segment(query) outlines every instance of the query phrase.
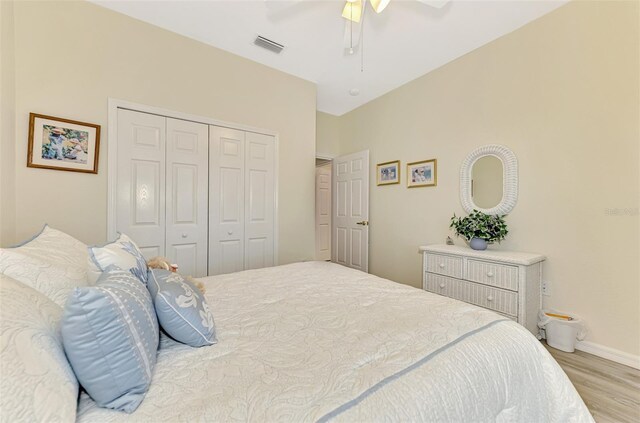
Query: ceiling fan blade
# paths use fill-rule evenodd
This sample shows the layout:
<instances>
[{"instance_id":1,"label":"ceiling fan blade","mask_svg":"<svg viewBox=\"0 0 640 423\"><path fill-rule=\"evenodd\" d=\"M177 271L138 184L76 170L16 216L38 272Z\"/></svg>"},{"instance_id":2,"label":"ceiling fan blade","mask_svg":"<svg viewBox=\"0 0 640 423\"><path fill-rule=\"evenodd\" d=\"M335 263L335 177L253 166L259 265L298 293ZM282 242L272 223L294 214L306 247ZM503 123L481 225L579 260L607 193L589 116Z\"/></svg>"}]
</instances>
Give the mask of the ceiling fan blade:
<instances>
[{"instance_id":1,"label":"ceiling fan blade","mask_svg":"<svg viewBox=\"0 0 640 423\"><path fill-rule=\"evenodd\" d=\"M426 5L432 7L439 9L445 6L451 0L415 0Z\"/></svg>"},{"instance_id":2,"label":"ceiling fan blade","mask_svg":"<svg viewBox=\"0 0 640 423\"><path fill-rule=\"evenodd\" d=\"M390 2L390 0L369 0L372 7L376 13L380 13L387 7Z\"/></svg>"},{"instance_id":3,"label":"ceiling fan blade","mask_svg":"<svg viewBox=\"0 0 640 423\"><path fill-rule=\"evenodd\" d=\"M351 1L347 0L344 8L342 13L342 17L350 21L358 23L360 22L363 10L363 3L367 0L355 0Z\"/></svg>"}]
</instances>

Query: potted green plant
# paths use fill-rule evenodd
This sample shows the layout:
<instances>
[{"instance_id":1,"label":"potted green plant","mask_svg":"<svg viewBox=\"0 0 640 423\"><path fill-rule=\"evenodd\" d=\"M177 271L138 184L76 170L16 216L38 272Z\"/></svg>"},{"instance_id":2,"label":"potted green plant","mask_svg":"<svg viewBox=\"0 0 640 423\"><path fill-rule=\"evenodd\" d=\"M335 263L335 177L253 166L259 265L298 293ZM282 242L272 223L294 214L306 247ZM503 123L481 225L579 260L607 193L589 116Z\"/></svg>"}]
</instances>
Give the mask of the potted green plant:
<instances>
[{"instance_id":1,"label":"potted green plant","mask_svg":"<svg viewBox=\"0 0 640 423\"><path fill-rule=\"evenodd\" d=\"M454 214L451 219L450 228L454 228L456 236L461 236L467 241L472 249L479 250L485 250L488 244L499 242L504 239L508 233L508 229L504 219L505 215L488 215L474 209L471 214L465 217L458 217Z\"/></svg>"}]
</instances>

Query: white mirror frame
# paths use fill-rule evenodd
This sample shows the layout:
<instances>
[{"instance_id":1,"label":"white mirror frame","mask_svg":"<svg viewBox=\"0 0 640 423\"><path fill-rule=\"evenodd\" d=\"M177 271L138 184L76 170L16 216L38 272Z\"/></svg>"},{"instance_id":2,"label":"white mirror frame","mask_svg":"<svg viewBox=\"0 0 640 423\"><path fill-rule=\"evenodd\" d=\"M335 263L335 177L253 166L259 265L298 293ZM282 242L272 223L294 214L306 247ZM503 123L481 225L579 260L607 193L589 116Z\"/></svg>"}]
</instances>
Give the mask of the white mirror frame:
<instances>
[{"instance_id":1,"label":"white mirror frame","mask_svg":"<svg viewBox=\"0 0 640 423\"><path fill-rule=\"evenodd\" d=\"M460 177L460 197L463 208L468 214L475 210L490 215L505 215L511 212L516 204L518 196L518 163L515 154L507 147L500 145L487 145L478 148L468 155L461 166ZM486 156L494 156L501 160L503 168L503 195L500 203L494 207L486 209L479 207L474 204L471 192L472 170L473 166L477 160Z\"/></svg>"}]
</instances>

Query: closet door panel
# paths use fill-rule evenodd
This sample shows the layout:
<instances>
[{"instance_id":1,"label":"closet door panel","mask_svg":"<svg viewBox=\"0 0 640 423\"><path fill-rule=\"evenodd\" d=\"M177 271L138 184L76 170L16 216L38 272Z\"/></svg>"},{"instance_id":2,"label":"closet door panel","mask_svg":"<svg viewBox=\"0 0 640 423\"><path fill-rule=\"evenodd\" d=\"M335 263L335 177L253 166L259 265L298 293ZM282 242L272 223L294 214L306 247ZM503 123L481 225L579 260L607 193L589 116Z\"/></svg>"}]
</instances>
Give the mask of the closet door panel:
<instances>
[{"instance_id":1,"label":"closet door panel","mask_svg":"<svg viewBox=\"0 0 640 423\"><path fill-rule=\"evenodd\" d=\"M245 209L244 205L245 191L245 133L241 131L214 126L210 126L209 201L209 274L213 275L244 270L245 266L244 254L245 242Z\"/></svg>"},{"instance_id":2,"label":"closet door panel","mask_svg":"<svg viewBox=\"0 0 640 423\"><path fill-rule=\"evenodd\" d=\"M165 227L166 215L164 207L165 201L165 153L166 139L165 118L159 116L127 110L118 109L117 179L116 196L116 230L127 234L136 242L147 259L154 256L165 254Z\"/></svg>"},{"instance_id":3,"label":"closet door panel","mask_svg":"<svg viewBox=\"0 0 640 423\"><path fill-rule=\"evenodd\" d=\"M172 212L174 211L173 221L177 224L190 224L197 223L198 219L198 166L183 164L173 164L172 170L173 202Z\"/></svg>"},{"instance_id":4,"label":"closet door panel","mask_svg":"<svg viewBox=\"0 0 640 423\"><path fill-rule=\"evenodd\" d=\"M245 214L245 268L250 269L272 266L274 265L274 247L275 197L274 193L275 151L275 138L271 136L247 132L246 137L245 171L246 189L244 200Z\"/></svg>"},{"instance_id":5,"label":"closet door panel","mask_svg":"<svg viewBox=\"0 0 640 423\"><path fill-rule=\"evenodd\" d=\"M231 273L244 270L243 254L242 247L242 241L240 240L221 241L219 245L220 251L220 263L219 268L221 274Z\"/></svg>"},{"instance_id":6,"label":"closet door panel","mask_svg":"<svg viewBox=\"0 0 640 423\"><path fill-rule=\"evenodd\" d=\"M254 238L256 237L247 239L247 269L255 269L272 266L273 262L271 250L269 247L269 238Z\"/></svg>"},{"instance_id":7,"label":"closet door panel","mask_svg":"<svg viewBox=\"0 0 640 423\"><path fill-rule=\"evenodd\" d=\"M193 243L188 244L174 244L169 246L172 257L172 262L176 263L180 266L178 271L182 274L187 276L192 275L196 277L196 273L188 270L193 269L197 269L198 264L199 246ZM206 272L198 276L197 277L206 276Z\"/></svg>"},{"instance_id":8,"label":"closet door panel","mask_svg":"<svg viewBox=\"0 0 640 423\"><path fill-rule=\"evenodd\" d=\"M146 225L152 225L159 226L161 218L160 203L160 184L161 167L158 162L132 159L130 163L131 165L131 174L133 186L133 190L136 194L133 205L133 215L130 223L135 226Z\"/></svg>"},{"instance_id":9,"label":"closet door panel","mask_svg":"<svg viewBox=\"0 0 640 423\"><path fill-rule=\"evenodd\" d=\"M208 125L175 119L167 118L166 193L166 240L168 258L179 266L179 273L198 277L207 276L208 210Z\"/></svg>"},{"instance_id":10,"label":"closet door panel","mask_svg":"<svg viewBox=\"0 0 640 423\"><path fill-rule=\"evenodd\" d=\"M243 177L241 168L225 167L221 167L219 171L220 196L219 200L220 214L220 223L228 227L232 227L237 230L242 225L243 213L243 201L242 197L243 187L242 188Z\"/></svg>"}]
</instances>

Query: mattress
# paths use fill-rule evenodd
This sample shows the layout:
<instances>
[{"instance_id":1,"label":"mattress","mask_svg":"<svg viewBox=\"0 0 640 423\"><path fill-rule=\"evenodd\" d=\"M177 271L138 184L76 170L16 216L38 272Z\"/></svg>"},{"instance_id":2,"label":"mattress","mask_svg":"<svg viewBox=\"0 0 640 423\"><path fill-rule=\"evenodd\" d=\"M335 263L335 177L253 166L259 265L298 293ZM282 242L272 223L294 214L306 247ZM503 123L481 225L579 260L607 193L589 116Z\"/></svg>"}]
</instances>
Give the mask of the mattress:
<instances>
[{"instance_id":1,"label":"mattress","mask_svg":"<svg viewBox=\"0 0 640 423\"><path fill-rule=\"evenodd\" d=\"M204 278L208 300L215 317L219 341L216 345L199 348L187 347L163 335L151 387L140 407L132 415L100 408L85 394L81 395L77 418L78 422L165 421L287 421L423 421L446 422L464 421L593 422L583 402L559 366L535 338L517 323L484 309L330 263L307 262Z\"/></svg>"}]
</instances>

